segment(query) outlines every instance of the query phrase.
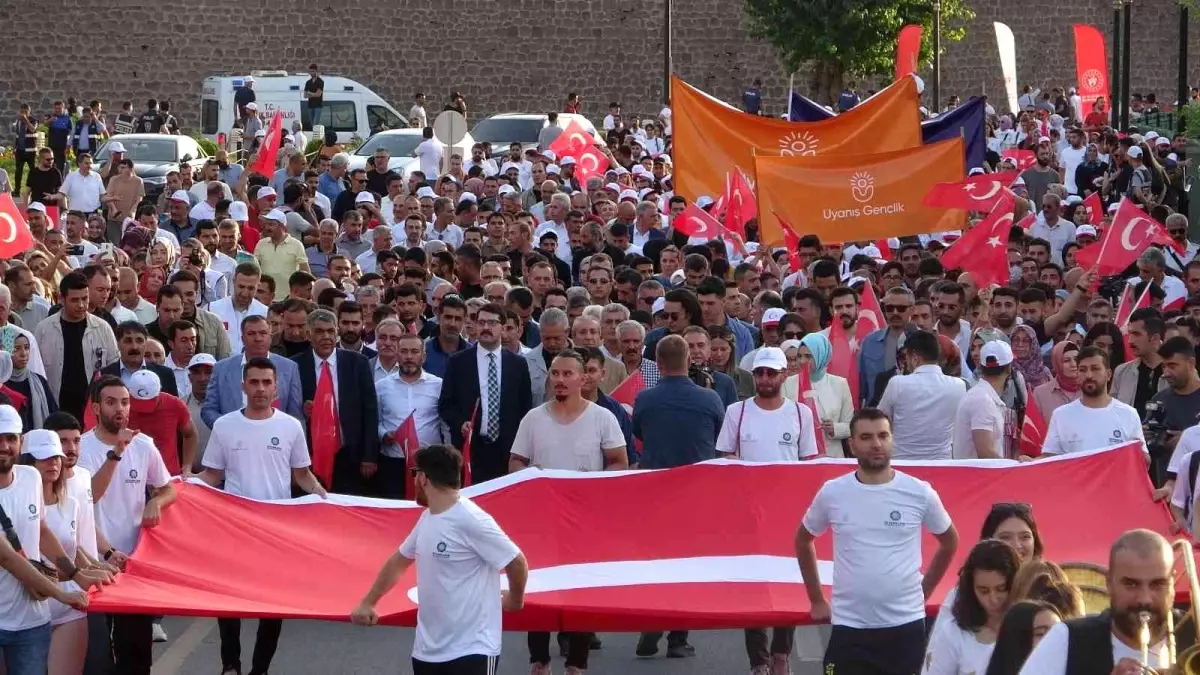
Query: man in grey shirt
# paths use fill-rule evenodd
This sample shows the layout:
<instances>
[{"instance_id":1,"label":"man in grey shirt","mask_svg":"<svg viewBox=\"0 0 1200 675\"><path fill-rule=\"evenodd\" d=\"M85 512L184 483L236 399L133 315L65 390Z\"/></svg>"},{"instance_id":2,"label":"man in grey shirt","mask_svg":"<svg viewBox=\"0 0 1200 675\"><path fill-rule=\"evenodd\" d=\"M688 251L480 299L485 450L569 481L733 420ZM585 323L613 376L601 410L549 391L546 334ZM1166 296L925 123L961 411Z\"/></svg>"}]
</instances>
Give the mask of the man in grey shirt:
<instances>
[{"instance_id":1,"label":"man in grey shirt","mask_svg":"<svg viewBox=\"0 0 1200 675\"><path fill-rule=\"evenodd\" d=\"M552 111L547 114L547 124L539 133L538 141L539 149L543 151L547 150L552 143L563 133L563 129L558 124L558 113Z\"/></svg>"},{"instance_id":2,"label":"man in grey shirt","mask_svg":"<svg viewBox=\"0 0 1200 675\"><path fill-rule=\"evenodd\" d=\"M1049 147L1040 147L1037 151L1037 164L1023 172L1020 176L1024 181L1028 197L1034 204L1042 204L1042 199L1046 192L1049 185L1062 182L1058 172L1049 166L1051 157Z\"/></svg>"}]
</instances>

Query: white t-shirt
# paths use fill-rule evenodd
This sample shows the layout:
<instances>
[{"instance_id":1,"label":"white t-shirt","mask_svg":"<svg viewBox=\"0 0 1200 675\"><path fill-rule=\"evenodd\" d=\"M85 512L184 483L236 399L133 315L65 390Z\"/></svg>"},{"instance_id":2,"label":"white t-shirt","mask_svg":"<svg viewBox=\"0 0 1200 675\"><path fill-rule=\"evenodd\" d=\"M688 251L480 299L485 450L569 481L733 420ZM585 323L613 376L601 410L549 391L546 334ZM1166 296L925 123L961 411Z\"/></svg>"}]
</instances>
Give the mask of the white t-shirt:
<instances>
[{"instance_id":1,"label":"white t-shirt","mask_svg":"<svg viewBox=\"0 0 1200 675\"><path fill-rule=\"evenodd\" d=\"M26 558L41 560L40 547L41 521L44 516L43 490L39 472L31 466L17 465L12 468L12 481L9 486L0 490L0 505L11 520ZM7 572L0 569L0 631L20 631L44 625L50 621L49 602L32 600L23 585Z\"/></svg>"},{"instance_id":2,"label":"white t-shirt","mask_svg":"<svg viewBox=\"0 0 1200 675\"><path fill-rule=\"evenodd\" d=\"M79 546L91 557L98 560L103 557L98 551L98 547L93 496L91 485L92 473L80 466L76 466L66 484L66 495L75 500L80 505L78 529Z\"/></svg>"},{"instance_id":3,"label":"white t-shirt","mask_svg":"<svg viewBox=\"0 0 1200 675\"><path fill-rule=\"evenodd\" d=\"M832 600L832 624L855 628L881 628L901 626L925 618L925 606L921 573L922 557L921 548L922 526L936 535L949 530L952 522L938 495L928 483L898 471L887 484L865 484L858 481L855 471L828 481L820 488L802 521L804 527L815 537L833 529L834 564Z\"/></svg>"},{"instance_id":4,"label":"white t-shirt","mask_svg":"<svg viewBox=\"0 0 1200 675\"><path fill-rule=\"evenodd\" d=\"M949 459L952 454L952 442L954 419L948 412L956 409L966 395L966 383L960 378L946 376L937 364L920 365L910 374L893 377L887 384L878 407L893 419L895 458L925 460Z\"/></svg>"},{"instance_id":5,"label":"white t-shirt","mask_svg":"<svg viewBox=\"0 0 1200 675\"><path fill-rule=\"evenodd\" d=\"M1169 461L1167 472L1178 475L1187 472L1190 455L1200 448L1200 424L1187 428L1182 432Z\"/></svg>"},{"instance_id":6,"label":"white t-shirt","mask_svg":"<svg viewBox=\"0 0 1200 675\"><path fill-rule=\"evenodd\" d=\"M1076 184L1076 169L1085 161L1087 149L1085 145L1077 149L1068 145L1059 152L1059 156L1060 162L1064 170L1064 183L1069 194L1077 194L1080 192L1079 188Z\"/></svg>"},{"instance_id":7,"label":"white t-shirt","mask_svg":"<svg viewBox=\"0 0 1200 675\"><path fill-rule=\"evenodd\" d=\"M102 207L101 198L106 192L103 181L98 172L91 170L86 177L77 170L69 173L65 179L59 191L67 197L69 209L90 213L97 211Z\"/></svg>"},{"instance_id":8,"label":"white t-shirt","mask_svg":"<svg viewBox=\"0 0 1200 675\"><path fill-rule=\"evenodd\" d=\"M957 409L954 425L952 459L974 459L978 457L973 438L973 431L982 430L990 432L994 450L1000 457L1004 457L1004 430L1006 406L990 383L981 380L969 390Z\"/></svg>"},{"instance_id":9,"label":"white t-shirt","mask_svg":"<svg viewBox=\"0 0 1200 675\"><path fill-rule=\"evenodd\" d=\"M492 517L466 498L460 497L458 503L438 515L426 510L399 549L401 555L416 562L418 603L417 627L412 656L423 662L442 663L469 655L499 656L501 648L501 579L498 573L520 554L520 550L500 528Z\"/></svg>"},{"instance_id":10,"label":"white t-shirt","mask_svg":"<svg viewBox=\"0 0 1200 675\"><path fill-rule=\"evenodd\" d=\"M1066 671L1069 642L1069 630L1067 624L1059 623L1051 628L1033 650L1020 671L1020 675L1065 675ZM1111 642L1113 653L1113 662L1116 663L1125 658L1141 661L1141 651L1129 647L1113 636ZM1151 647L1149 651L1149 666L1156 669L1166 667L1168 660L1168 652L1165 641Z\"/></svg>"},{"instance_id":11,"label":"white t-shirt","mask_svg":"<svg viewBox=\"0 0 1200 675\"><path fill-rule=\"evenodd\" d=\"M1054 409L1051 416L1042 454L1051 455L1082 452L1135 441L1140 441L1145 453L1144 435L1141 422L1136 409L1113 398L1105 408L1093 408L1085 406L1081 398Z\"/></svg>"},{"instance_id":12,"label":"white t-shirt","mask_svg":"<svg viewBox=\"0 0 1200 675\"><path fill-rule=\"evenodd\" d=\"M420 169L425 175L428 180L433 181L437 178L440 172L440 167L443 155L443 151L440 142L435 139L425 139L417 147L415 151L415 155L419 160Z\"/></svg>"},{"instance_id":13,"label":"white t-shirt","mask_svg":"<svg viewBox=\"0 0 1200 675\"><path fill-rule=\"evenodd\" d=\"M290 499L292 469L307 467L311 465L304 429L298 419L274 409L270 418L263 420L256 420L246 417L240 409L226 414L217 419L213 426L203 460L204 467L225 471L225 492L253 499L268 500Z\"/></svg>"},{"instance_id":14,"label":"white t-shirt","mask_svg":"<svg viewBox=\"0 0 1200 675\"><path fill-rule=\"evenodd\" d=\"M717 453L736 455L746 462L768 462L793 461L816 456L818 451L815 433L816 426L810 408L790 400L785 400L782 406L774 410L763 410L752 398L728 406L716 445Z\"/></svg>"},{"instance_id":15,"label":"white t-shirt","mask_svg":"<svg viewBox=\"0 0 1200 675\"><path fill-rule=\"evenodd\" d=\"M67 496L57 504L46 506L45 515L48 528L60 542L68 558L74 561L79 545L78 538L79 534L78 523L81 513L80 505L74 498ZM85 617L84 613L55 600L50 600L51 625L60 625ZM68 592L77 592L82 589L72 580L58 583L62 589Z\"/></svg>"},{"instance_id":16,"label":"white t-shirt","mask_svg":"<svg viewBox=\"0 0 1200 675\"><path fill-rule=\"evenodd\" d=\"M128 445L116 467L104 495L96 502L95 509L97 526L114 548L128 555L133 553L140 536L142 517L147 500L147 487L160 488L167 485L170 477L161 455L149 436L139 432ZM114 447L99 441L94 430L82 435L79 465L95 475L107 460L107 453Z\"/></svg>"},{"instance_id":17,"label":"white t-shirt","mask_svg":"<svg viewBox=\"0 0 1200 675\"><path fill-rule=\"evenodd\" d=\"M228 296L210 303L208 310L218 317L225 329L230 342L232 355L242 353L241 323L247 316L267 316L268 307L256 299L252 299L250 304L246 311L238 311L234 306L232 296Z\"/></svg>"},{"instance_id":18,"label":"white t-shirt","mask_svg":"<svg viewBox=\"0 0 1200 675\"><path fill-rule=\"evenodd\" d=\"M545 469L556 469L578 471L602 471L605 467L604 451L624 447L625 440L614 414L600 405L588 401L584 410L572 422L564 424L555 419L549 410L549 403L539 405L522 418L511 450L512 454L528 459L532 465Z\"/></svg>"},{"instance_id":19,"label":"white t-shirt","mask_svg":"<svg viewBox=\"0 0 1200 675\"><path fill-rule=\"evenodd\" d=\"M925 664L922 675L981 675L986 672L995 644L987 644L979 642L975 633L962 629L953 616L949 615L937 622L927 646Z\"/></svg>"}]
</instances>

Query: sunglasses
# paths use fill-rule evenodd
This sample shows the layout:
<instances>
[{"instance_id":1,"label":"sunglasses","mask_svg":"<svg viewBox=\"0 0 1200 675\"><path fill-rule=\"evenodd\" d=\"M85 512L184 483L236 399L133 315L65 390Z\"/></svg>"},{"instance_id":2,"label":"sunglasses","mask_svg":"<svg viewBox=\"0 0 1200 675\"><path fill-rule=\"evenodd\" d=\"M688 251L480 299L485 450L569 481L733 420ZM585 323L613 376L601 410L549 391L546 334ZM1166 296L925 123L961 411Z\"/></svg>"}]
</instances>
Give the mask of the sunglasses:
<instances>
[{"instance_id":1,"label":"sunglasses","mask_svg":"<svg viewBox=\"0 0 1200 675\"><path fill-rule=\"evenodd\" d=\"M1032 506L1026 502L999 502L993 504L991 508L991 514L997 515L1002 514L1012 514L1017 513L1032 516Z\"/></svg>"},{"instance_id":2,"label":"sunglasses","mask_svg":"<svg viewBox=\"0 0 1200 675\"><path fill-rule=\"evenodd\" d=\"M884 304L882 308L886 313L902 313L911 309L912 305L904 305Z\"/></svg>"},{"instance_id":3,"label":"sunglasses","mask_svg":"<svg viewBox=\"0 0 1200 675\"><path fill-rule=\"evenodd\" d=\"M782 333L783 338L788 340L793 339L801 339L806 333L803 331L787 331Z\"/></svg>"}]
</instances>

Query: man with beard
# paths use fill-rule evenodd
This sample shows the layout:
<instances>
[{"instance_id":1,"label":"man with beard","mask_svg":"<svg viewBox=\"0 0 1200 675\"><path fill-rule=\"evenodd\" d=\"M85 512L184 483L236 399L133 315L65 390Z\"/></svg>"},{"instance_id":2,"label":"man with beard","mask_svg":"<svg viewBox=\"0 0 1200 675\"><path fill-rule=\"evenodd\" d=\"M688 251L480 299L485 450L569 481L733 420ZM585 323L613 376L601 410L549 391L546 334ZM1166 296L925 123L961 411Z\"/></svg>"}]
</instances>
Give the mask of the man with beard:
<instances>
[{"instance_id":1,"label":"man with beard","mask_svg":"<svg viewBox=\"0 0 1200 675\"><path fill-rule=\"evenodd\" d=\"M262 275L257 265L251 262L237 264L233 274L233 292L227 297L212 302L209 306L209 311L218 318L225 330L230 344L231 353L236 355L242 351L240 328L244 319L249 315L266 316L269 307L258 301L255 296Z\"/></svg>"},{"instance_id":2,"label":"man with beard","mask_svg":"<svg viewBox=\"0 0 1200 675\"><path fill-rule=\"evenodd\" d=\"M130 392L118 377L103 376L91 386L90 406L98 421L97 426L81 438L79 464L93 474L92 483L98 529L116 550L126 555L131 555L137 544L141 529L159 526L164 509L174 502L176 493L161 455L149 436L127 428L130 406ZM138 675L150 675L153 617L147 615L112 615L112 639L116 672Z\"/></svg>"},{"instance_id":3,"label":"man with beard","mask_svg":"<svg viewBox=\"0 0 1200 675\"><path fill-rule=\"evenodd\" d=\"M784 399L781 386L788 377L786 356L780 348L768 347L758 351L753 362L755 396L751 399L728 406L716 446L718 454L750 462L794 462L814 457L819 453L815 434L817 427L809 407ZM777 626L769 643L766 628L746 629L745 634L752 675L789 672L788 661L793 646L794 628Z\"/></svg>"},{"instance_id":4,"label":"man with beard","mask_svg":"<svg viewBox=\"0 0 1200 675\"><path fill-rule=\"evenodd\" d=\"M423 370L425 358L425 344L418 335L404 332L401 323L389 318L377 327L382 357L385 339L396 360L396 372L383 378L375 383L378 402L381 443L377 481L379 496L392 499L403 499L413 495L405 495L406 452L416 452L418 448L443 443L450 436L438 413L438 402L442 387L442 379ZM418 443L414 446L404 446L405 439L398 433L409 417L413 418Z\"/></svg>"},{"instance_id":5,"label":"man with beard","mask_svg":"<svg viewBox=\"0 0 1200 675\"><path fill-rule=\"evenodd\" d=\"M363 315L361 308L354 301L344 301L338 305L336 312L338 327L339 338L338 349L356 353L370 359L376 356L376 351L366 346L362 339Z\"/></svg>"},{"instance_id":6,"label":"man with beard","mask_svg":"<svg viewBox=\"0 0 1200 675\"><path fill-rule=\"evenodd\" d=\"M444 377L449 358L454 354L467 348L468 344L462 335L467 316L467 306L461 297L454 293L443 296L437 309L437 335L426 339L426 350L427 360L424 368L429 372L440 377Z\"/></svg>"},{"instance_id":7,"label":"man with beard","mask_svg":"<svg viewBox=\"0 0 1200 675\"><path fill-rule=\"evenodd\" d=\"M400 340L406 332L400 322L394 319L387 319L378 324L375 331L377 355L369 360L372 371L372 379L378 384L382 380L399 372L399 356L398 351ZM422 349L422 362L424 362L424 349Z\"/></svg>"},{"instance_id":8,"label":"man with beard","mask_svg":"<svg viewBox=\"0 0 1200 675\"><path fill-rule=\"evenodd\" d=\"M417 503L427 508L400 548L386 560L370 590L351 614L352 623L369 626L378 624L377 603L394 587L410 566L417 562L417 591L427 609L418 615L418 627L412 655L413 675L486 675L493 672L500 652L502 625L501 611L518 611L522 608L529 566L523 554L487 513L458 493L463 461L458 451L446 445L432 445L417 452L413 471ZM497 569L506 572L509 590L502 594Z\"/></svg>"},{"instance_id":9,"label":"man with beard","mask_svg":"<svg viewBox=\"0 0 1200 675\"><path fill-rule=\"evenodd\" d=\"M1034 329L1039 345L1046 343L1049 336L1057 335L1060 330L1074 323L1075 315L1078 308L1086 305L1086 300L1090 295L1090 289L1097 276L1097 271L1093 269L1087 272L1076 282L1076 286L1055 313L1042 319L1023 320L1024 325L1028 325ZM1001 287L993 290L989 310L989 316L994 327L998 328L1010 337L1018 324L1017 315L1021 304L1019 291L1006 287Z\"/></svg>"},{"instance_id":10,"label":"man with beard","mask_svg":"<svg viewBox=\"0 0 1200 675\"><path fill-rule=\"evenodd\" d=\"M856 331L859 309L859 297L857 292L852 288L842 286L832 290L829 297L830 309L833 315L833 321L840 321L845 334L853 340ZM821 334L828 337L832 326L820 330Z\"/></svg>"},{"instance_id":11,"label":"man with beard","mask_svg":"<svg viewBox=\"0 0 1200 675\"><path fill-rule=\"evenodd\" d=\"M179 396L174 375L170 368L145 361L145 345L149 338L146 327L136 322L126 322L119 325L116 330L120 359L101 369L101 374L117 376L127 385L131 376L140 370L149 370L159 377L162 391L175 396Z\"/></svg>"},{"instance_id":12,"label":"man with beard","mask_svg":"<svg viewBox=\"0 0 1200 675\"><path fill-rule=\"evenodd\" d=\"M571 343L573 348L587 356L583 350L587 348L600 348L602 344L602 332L600 320L587 316L580 316L571 326ZM605 375L600 384L601 391L608 393L620 386L627 376L624 366L618 359L606 357L604 365Z\"/></svg>"},{"instance_id":13,"label":"man with beard","mask_svg":"<svg viewBox=\"0 0 1200 675\"><path fill-rule=\"evenodd\" d=\"M1116 540L1110 551L1107 589L1111 599L1111 610L1098 615L1069 620L1050 629L1032 651L1021 670L1021 675L1065 675L1069 673L1111 673L1115 675L1142 675L1146 667L1169 673L1171 666L1167 641L1167 619L1175 598L1174 553L1168 541L1159 534L1148 530L1140 529L1126 532ZM1140 640L1141 627L1139 615L1144 612L1149 614L1148 663L1143 664Z\"/></svg>"},{"instance_id":14,"label":"man with beard","mask_svg":"<svg viewBox=\"0 0 1200 675\"><path fill-rule=\"evenodd\" d=\"M542 469L558 469L575 471L623 470L629 468L625 437L614 414L603 407L584 398L581 394L585 372L585 358L578 352L568 349L557 354L550 363L549 382L554 397L532 410L521 421L512 448L509 463L509 473L520 471L532 465ZM566 675L578 675L586 671L591 633L567 633L564 641L567 646ZM546 632L529 633L528 640L533 675L550 675L550 634Z\"/></svg>"},{"instance_id":15,"label":"man with beard","mask_svg":"<svg viewBox=\"0 0 1200 675\"><path fill-rule=\"evenodd\" d=\"M959 348L961 354L965 355L970 352L971 324L962 318L967 308L966 290L958 283L946 281L938 285L933 294L934 298L933 306L937 317L936 330L939 335L943 335L953 340Z\"/></svg>"},{"instance_id":16,"label":"man with beard","mask_svg":"<svg viewBox=\"0 0 1200 675\"><path fill-rule=\"evenodd\" d=\"M223 488L228 493L256 500L280 500L290 498L292 482L306 492L326 499L327 495L310 469L311 464L303 426L294 418L274 408L272 404L277 395L276 366L271 360L262 356L249 359L243 369L243 388L247 403L243 409L223 415L214 423L203 462L204 471L198 476L210 485ZM277 647L282 625L280 619L259 619L257 634L250 673L266 674ZM241 673L240 619L218 618L221 648L222 673Z\"/></svg>"},{"instance_id":17,"label":"man with beard","mask_svg":"<svg viewBox=\"0 0 1200 675\"><path fill-rule=\"evenodd\" d=\"M879 409L865 408L856 412L850 423L850 448L857 461L857 470L827 481L817 492L796 533L795 546L814 621L832 623L832 633L823 661L828 672L907 674L922 670L925 639L925 600L943 577L958 545L958 534L937 493L930 485L891 468L893 450L891 421ZM852 581L833 586L833 610L824 595L814 540L828 530L833 529L834 579ZM900 575L891 572L897 569L919 570L922 566L922 528L931 532L939 544L922 577L915 573ZM880 514L890 514L890 520L902 527L879 527Z\"/></svg>"},{"instance_id":18,"label":"man with beard","mask_svg":"<svg viewBox=\"0 0 1200 675\"><path fill-rule=\"evenodd\" d=\"M217 362L210 377L200 415L204 424L211 429L219 417L240 409L246 404L243 388L243 369L248 360L261 357L270 359L276 366L277 407L298 420L304 421L299 369L295 361L270 351L271 339L271 328L267 318L251 314L243 320L240 329L244 353Z\"/></svg>"},{"instance_id":19,"label":"man with beard","mask_svg":"<svg viewBox=\"0 0 1200 675\"><path fill-rule=\"evenodd\" d=\"M294 357L310 349L309 334L307 319L310 311L316 306L312 303L294 297L284 301L281 314L282 322L282 328L277 344L273 345L271 351L289 358Z\"/></svg>"},{"instance_id":20,"label":"man with beard","mask_svg":"<svg viewBox=\"0 0 1200 675\"><path fill-rule=\"evenodd\" d=\"M337 448L330 483L331 490L343 494L363 494L364 485L376 472L379 449L377 397L367 357L336 348L338 332L334 313L319 308L308 315L308 327L311 338L311 348L292 358L299 367L302 394L310 438L313 434L314 409L319 405L318 395L331 395L337 421Z\"/></svg>"},{"instance_id":21,"label":"man with beard","mask_svg":"<svg viewBox=\"0 0 1200 675\"><path fill-rule=\"evenodd\" d=\"M1148 458L1142 424L1137 412L1134 408L1112 397L1109 393L1108 385L1112 372L1105 352L1093 345L1080 349L1077 356L1077 370L1081 397L1054 410L1051 416L1042 453L1042 457L1083 452L1118 444L1137 441Z\"/></svg>"}]
</instances>

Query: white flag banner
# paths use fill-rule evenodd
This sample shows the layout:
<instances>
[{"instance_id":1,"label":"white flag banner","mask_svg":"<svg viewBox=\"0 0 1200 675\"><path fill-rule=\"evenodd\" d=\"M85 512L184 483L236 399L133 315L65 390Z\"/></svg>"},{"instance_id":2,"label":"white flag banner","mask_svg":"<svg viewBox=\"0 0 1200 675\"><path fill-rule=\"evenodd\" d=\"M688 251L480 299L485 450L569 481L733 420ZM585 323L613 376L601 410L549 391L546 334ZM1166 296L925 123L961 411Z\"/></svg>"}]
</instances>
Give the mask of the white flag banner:
<instances>
[{"instance_id":1,"label":"white flag banner","mask_svg":"<svg viewBox=\"0 0 1200 675\"><path fill-rule=\"evenodd\" d=\"M1011 111L1015 114L1020 113L1018 99L1016 73L1015 40L1011 29L1004 23L994 22L997 43L1005 88Z\"/></svg>"}]
</instances>

